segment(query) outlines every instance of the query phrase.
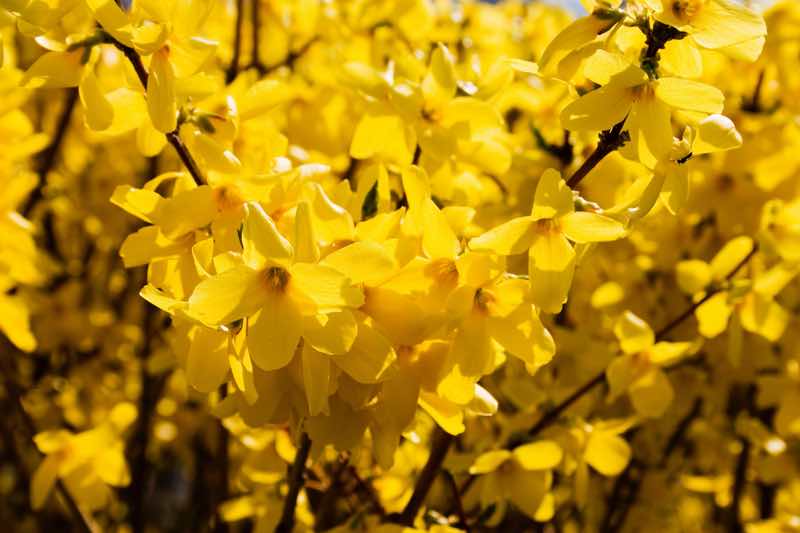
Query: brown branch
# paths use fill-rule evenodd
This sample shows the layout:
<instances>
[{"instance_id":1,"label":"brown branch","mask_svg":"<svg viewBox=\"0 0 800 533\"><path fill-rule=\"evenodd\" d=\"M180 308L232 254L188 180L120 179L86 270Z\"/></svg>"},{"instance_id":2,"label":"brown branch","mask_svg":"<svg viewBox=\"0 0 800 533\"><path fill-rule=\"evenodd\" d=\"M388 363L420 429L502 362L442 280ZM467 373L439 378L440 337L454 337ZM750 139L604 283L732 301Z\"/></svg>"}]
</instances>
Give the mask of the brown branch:
<instances>
[{"instance_id":1,"label":"brown branch","mask_svg":"<svg viewBox=\"0 0 800 533\"><path fill-rule=\"evenodd\" d=\"M297 499L304 484L305 471L307 462L311 447L311 441L307 433L302 433L300 437L300 442L295 457L294 462L289 469L289 489L285 499L281 517L279 522L275 529L275 533L291 533L294 527Z\"/></svg>"},{"instance_id":2,"label":"brown branch","mask_svg":"<svg viewBox=\"0 0 800 533\"><path fill-rule=\"evenodd\" d=\"M456 511L456 515L458 518L458 523L454 525L466 531L470 531L461 495L461 491L456 483L454 476L448 471L444 470L443 472L445 480L451 493Z\"/></svg>"},{"instance_id":3,"label":"brown branch","mask_svg":"<svg viewBox=\"0 0 800 533\"><path fill-rule=\"evenodd\" d=\"M623 131L623 129L627 116L624 119L616 124L609 130L602 131L599 135L599 141L594 151L568 179L566 184L571 188L575 188L588 174L592 170L608 155L621 147L630 140L630 136L627 131Z\"/></svg>"},{"instance_id":4,"label":"brown branch","mask_svg":"<svg viewBox=\"0 0 800 533\"><path fill-rule=\"evenodd\" d=\"M694 313L699 307L724 289L720 287L715 287L707 292L701 299L694 303L669 323L656 332L655 337L657 341L661 340L675 328ZM728 281L736 275L750 260L754 256L758 249L758 245L755 243L750 252L725 276L724 280Z\"/></svg>"},{"instance_id":5,"label":"brown branch","mask_svg":"<svg viewBox=\"0 0 800 533\"><path fill-rule=\"evenodd\" d=\"M372 505L378 515L385 518L387 513L373 487L368 481L363 479L353 465L349 465L349 474L355 479L358 489L365 495Z\"/></svg>"},{"instance_id":6,"label":"brown branch","mask_svg":"<svg viewBox=\"0 0 800 533\"><path fill-rule=\"evenodd\" d=\"M444 460L451 446L456 438L436 425L431 440L431 452L416 483L411 497L401 513L387 517L390 522L411 527L432 486L442 466Z\"/></svg>"},{"instance_id":7,"label":"brown branch","mask_svg":"<svg viewBox=\"0 0 800 533\"><path fill-rule=\"evenodd\" d=\"M579 399L596 387L604 382L605 378L605 371L602 371L579 388L564 400L550 410L528 431L528 435L532 437L537 435L543 430L548 427L559 418L561 414Z\"/></svg>"},{"instance_id":8,"label":"brown branch","mask_svg":"<svg viewBox=\"0 0 800 533\"><path fill-rule=\"evenodd\" d=\"M5 377L5 388L11 405L13 405L28 434L28 439L32 439L38 432L34 421L24 408L22 401L24 394L23 390L13 377L15 373L11 363L16 350L5 349L0 361L2 372ZM99 530L90 517L81 510L76 501L59 478L56 482L55 489L65 504L75 524L77 529L85 533L95 533ZM8 343L4 341L3 343L8 349Z\"/></svg>"},{"instance_id":9,"label":"brown branch","mask_svg":"<svg viewBox=\"0 0 800 533\"><path fill-rule=\"evenodd\" d=\"M266 74L267 70L266 66L261 62L259 45L260 43L260 0L253 0L252 5L252 57L248 68L254 68L262 75Z\"/></svg>"},{"instance_id":10,"label":"brown branch","mask_svg":"<svg viewBox=\"0 0 800 533\"><path fill-rule=\"evenodd\" d=\"M226 72L225 78L226 84L230 84L237 76L239 69L239 63L241 52L242 34L244 15L244 0L236 0L236 18L234 34L233 51L231 62Z\"/></svg>"},{"instance_id":11,"label":"brown branch","mask_svg":"<svg viewBox=\"0 0 800 533\"><path fill-rule=\"evenodd\" d=\"M180 137L177 129L166 134L167 140L173 147L184 165L197 185L202 185L204 182L203 176L196 162ZM132 65L143 88L147 89L148 79L148 74L138 53L132 48L109 36L110 42L123 53Z\"/></svg>"},{"instance_id":12,"label":"brown branch","mask_svg":"<svg viewBox=\"0 0 800 533\"><path fill-rule=\"evenodd\" d=\"M37 172L39 176L39 181L38 185L31 193L21 208L20 213L27 218L33 208L39 201L43 199L43 190L47 176L55 165L58 153L66 135L71 120L72 112L78 100L78 89L74 87L68 89L66 99L56 124L52 139L50 143L47 147L40 155Z\"/></svg>"},{"instance_id":13,"label":"brown branch","mask_svg":"<svg viewBox=\"0 0 800 533\"><path fill-rule=\"evenodd\" d=\"M561 414L575 402L594 388L605 381L605 370L596 375L572 394L544 415L528 432L529 436L535 436L558 419ZM655 340L661 340L676 327L693 314L697 308L723 289L717 288L708 292L702 299L692 305L656 333ZM723 280L728 281L736 275L752 258L758 250L758 246L754 245L752 249L726 276Z\"/></svg>"}]
</instances>

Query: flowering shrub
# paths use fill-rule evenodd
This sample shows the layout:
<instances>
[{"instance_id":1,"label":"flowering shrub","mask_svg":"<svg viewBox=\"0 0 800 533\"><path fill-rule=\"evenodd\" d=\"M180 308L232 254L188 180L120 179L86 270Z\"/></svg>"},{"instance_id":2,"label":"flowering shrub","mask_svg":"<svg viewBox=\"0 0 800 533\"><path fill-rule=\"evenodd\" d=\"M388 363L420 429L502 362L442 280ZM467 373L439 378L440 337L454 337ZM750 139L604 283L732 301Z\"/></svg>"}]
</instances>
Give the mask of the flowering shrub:
<instances>
[{"instance_id":1,"label":"flowering shrub","mask_svg":"<svg viewBox=\"0 0 800 533\"><path fill-rule=\"evenodd\" d=\"M764 12L730 0L585 0L588 15L573 19L557 7L509 0L498 5L442 0L236 0L0 0L2 46L0 300L5 418L1 509L19 531L66 526L86 531L470 531L789 531L800 528L800 355L795 320L800 304L800 148L799 95L800 3L782 0Z\"/></svg>"}]
</instances>

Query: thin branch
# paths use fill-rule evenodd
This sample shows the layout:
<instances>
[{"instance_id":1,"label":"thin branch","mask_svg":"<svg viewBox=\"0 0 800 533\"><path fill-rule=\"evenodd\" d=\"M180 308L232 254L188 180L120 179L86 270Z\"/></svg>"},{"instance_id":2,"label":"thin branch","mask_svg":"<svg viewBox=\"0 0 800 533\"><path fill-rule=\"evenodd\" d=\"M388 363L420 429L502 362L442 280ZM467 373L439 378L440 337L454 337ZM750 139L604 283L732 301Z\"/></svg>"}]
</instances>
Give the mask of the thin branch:
<instances>
[{"instance_id":1,"label":"thin branch","mask_svg":"<svg viewBox=\"0 0 800 533\"><path fill-rule=\"evenodd\" d=\"M431 452L416 483L411 498L401 513L390 517L388 521L411 527L428 494L442 466L444 460L451 446L456 439L436 425L432 438Z\"/></svg>"},{"instance_id":2,"label":"thin branch","mask_svg":"<svg viewBox=\"0 0 800 533\"><path fill-rule=\"evenodd\" d=\"M242 34L244 15L244 0L236 0L236 18L234 34L233 51L232 59L225 76L226 84L230 84L237 76L239 69L239 64L241 52Z\"/></svg>"},{"instance_id":3,"label":"thin branch","mask_svg":"<svg viewBox=\"0 0 800 533\"><path fill-rule=\"evenodd\" d=\"M605 381L605 371L601 371L564 400L544 415L528 432L529 436L535 436L556 421L562 413L580 398ZM723 289L718 288L708 292L702 299L692 305L656 333L656 340L661 340L676 327L693 314L697 308ZM754 245L750 252L723 278L728 281L734 277L752 258L758 250L758 246Z\"/></svg>"},{"instance_id":4,"label":"thin branch","mask_svg":"<svg viewBox=\"0 0 800 533\"><path fill-rule=\"evenodd\" d=\"M742 110L752 113L760 113L763 109L761 105L761 96L765 77L766 69L762 69L759 73L752 96L742 104Z\"/></svg>"},{"instance_id":5,"label":"thin branch","mask_svg":"<svg viewBox=\"0 0 800 533\"><path fill-rule=\"evenodd\" d=\"M532 437L537 435L543 430L548 427L559 418L561 414L579 399L596 387L604 382L605 378L605 371L602 371L578 389L548 412L528 431L528 435Z\"/></svg>"},{"instance_id":6,"label":"thin branch","mask_svg":"<svg viewBox=\"0 0 800 533\"><path fill-rule=\"evenodd\" d=\"M660 341L676 327L693 314L699 307L710 299L715 295L724 289L717 287L708 291L701 299L694 303L678 316L656 332L655 339ZM758 249L758 245L755 243L751 250L726 276L723 280L728 281L736 275L750 260L754 256Z\"/></svg>"},{"instance_id":7,"label":"thin branch","mask_svg":"<svg viewBox=\"0 0 800 533\"><path fill-rule=\"evenodd\" d=\"M254 68L262 75L266 74L267 70L266 66L261 62L260 55L260 31L261 27L260 22L260 0L253 0L252 5L252 57L248 68Z\"/></svg>"},{"instance_id":8,"label":"thin branch","mask_svg":"<svg viewBox=\"0 0 800 533\"><path fill-rule=\"evenodd\" d=\"M72 112L78 100L78 89L73 87L68 89L66 99L56 124L55 130L50 143L44 151L40 154L39 165L37 172L39 176L39 184L32 192L19 211L23 216L27 217L30 213L35 205L43 198L43 190L48 173L53 169L61 146L63 142L71 120Z\"/></svg>"},{"instance_id":9,"label":"thin branch","mask_svg":"<svg viewBox=\"0 0 800 533\"><path fill-rule=\"evenodd\" d=\"M307 433L302 433L300 437L300 444L297 450L294 461L289 470L289 489L284 502L281 518L275 529L275 533L289 533L294 529L295 513L298 496L304 484L305 471L307 462L311 447L311 441Z\"/></svg>"},{"instance_id":10,"label":"thin branch","mask_svg":"<svg viewBox=\"0 0 800 533\"><path fill-rule=\"evenodd\" d=\"M452 496L455 505L456 515L458 518L458 523L454 525L468 532L470 531L467 520L466 514L464 508L460 490L456 483L454 476L447 470L443 471L444 477Z\"/></svg>"},{"instance_id":11,"label":"thin branch","mask_svg":"<svg viewBox=\"0 0 800 533\"><path fill-rule=\"evenodd\" d=\"M203 176L196 162L180 137L177 129L166 134L167 140L173 147L184 165L197 185L202 185L204 182ZM148 75L140 56L134 49L109 36L110 42L123 53L132 65L143 87L146 89L148 82Z\"/></svg>"},{"instance_id":12,"label":"thin branch","mask_svg":"<svg viewBox=\"0 0 800 533\"><path fill-rule=\"evenodd\" d=\"M368 499L379 516L385 517L387 513L373 487L369 481L363 479L353 465L350 465L348 470L351 476L355 479L358 488Z\"/></svg>"},{"instance_id":13,"label":"thin branch","mask_svg":"<svg viewBox=\"0 0 800 533\"><path fill-rule=\"evenodd\" d=\"M32 439L38 431L33 420L24 408L22 401L24 394L22 389L14 378L14 371L11 364L13 351L6 350L4 356L0 358L3 368L3 373L6 377L5 386L10 402L14 407L28 434L28 439ZM59 478L56 482L56 491L64 502L78 530L87 533L95 533L99 530L90 517L82 511L75 500Z\"/></svg>"},{"instance_id":14,"label":"thin branch","mask_svg":"<svg viewBox=\"0 0 800 533\"><path fill-rule=\"evenodd\" d=\"M634 507L640 493L639 489L647 470L645 466L634 459L617 480L606 510L606 515L600 530L605 532L612 533L622 530L630 510ZM702 400L697 398L687 413L678 423L668 439L657 465L658 468L665 468L670 458L684 439L693 421L701 414ZM629 495L623 505L618 505L620 495L624 491ZM632 474L633 469L638 469L642 472L634 478Z\"/></svg>"},{"instance_id":15,"label":"thin branch","mask_svg":"<svg viewBox=\"0 0 800 533\"><path fill-rule=\"evenodd\" d=\"M588 174L592 170L608 155L621 147L631 139L628 132L622 130L627 119L627 115L623 120L614 125L610 130L605 130L599 134L599 141L594 151L570 177L567 181L567 185L571 188L575 188Z\"/></svg>"}]
</instances>

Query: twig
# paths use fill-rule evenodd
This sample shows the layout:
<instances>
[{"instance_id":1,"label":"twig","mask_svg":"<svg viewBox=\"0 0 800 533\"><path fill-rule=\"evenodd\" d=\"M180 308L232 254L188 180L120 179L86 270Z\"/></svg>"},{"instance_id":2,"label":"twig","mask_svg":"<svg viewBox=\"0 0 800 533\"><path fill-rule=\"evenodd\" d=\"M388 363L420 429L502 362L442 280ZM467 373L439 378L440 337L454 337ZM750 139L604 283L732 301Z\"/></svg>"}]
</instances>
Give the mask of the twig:
<instances>
[{"instance_id":1,"label":"twig","mask_svg":"<svg viewBox=\"0 0 800 533\"><path fill-rule=\"evenodd\" d=\"M708 291L702 298L690 306L682 313L659 330L657 331L655 336L656 340L661 340L675 328L691 315L703 304L715 295L724 289L718 287ZM757 242L748 254L725 276L724 280L728 281L738 273L750 260L754 256L758 249Z\"/></svg>"},{"instance_id":2,"label":"twig","mask_svg":"<svg viewBox=\"0 0 800 533\"><path fill-rule=\"evenodd\" d=\"M765 78L765 69L762 69L758 76L752 97L744 102L742 106L742 110L752 113L758 113L763 110L760 102L762 90Z\"/></svg>"},{"instance_id":3,"label":"twig","mask_svg":"<svg viewBox=\"0 0 800 533\"><path fill-rule=\"evenodd\" d=\"M431 451L427 461L416 483L411 498L400 514L390 516L388 521L405 526L412 526L415 519L426 498L428 493L440 470L443 462L455 438L437 426L434 431L432 438Z\"/></svg>"},{"instance_id":4,"label":"twig","mask_svg":"<svg viewBox=\"0 0 800 533\"><path fill-rule=\"evenodd\" d=\"M532 437L537 435L543 430L548 427L559 418L561 414L579 399L597 386L603 383L605 379L605 372L603 371L593 377L593 378L583 385L555 407L547 412L528 432L528 435Z\"/></svg>"},{"instance_id":5,"label":"twig","mask_svg":"<svg viewBox=\"0 0 800 533\"><path fill-rule=\"evenodd\" d=\"M236 18L234 34L233 51L232 59L225 76L226 84L230 84L235 79L238 72L241 50L242 34L244 14L244 0L236 0Z\"/></svg>"},{"instance_id":6,"label":"twig","mask_svg":"<svg viewBox=\"0 0 800 533\"><path fill-rule=\"evenodd\" d=\"M605 381L605 371L601 371L555 407L546 413L527 433L531 436L535 436L558 419L561 414L575 402L594 388ZM656 340L661 340L676 327L693 314L696 309L715 294L723 289L710 290L701 300L695 303L657 332L655 336ZM752 258L758 250L757 243L751 250L724 278L726 282L734 277Z\"/></svg>"},{"instance_id":7,"label":"twig","mask_svg":"<svg viewBox=\"0 0 800 533\"><path fill-rule=\"evenodd\" d=\"M253 0L252 5L252 56L248 68L255 68L260 75L266 74L267 70L266 66L261 62L260 55L260 8L259 4L260 0Z\"/></svg>"},{"instance_id":8,"label":"twig","mask_svg":"<svg viewBox=\"0 0 800 533\"><path fill-rule=\"evenodd\" d=\"M300 437L300 444L297 450L294 461L289 470L289 489L284 502L281 518L275 529L275 533L291 533L294 527L297 499L304 484L304 477L306 464L311 448L311 441L307 433L302 433Z\"/></svg>"},{"instance_id":9,"label":"twig","mask_svg":"<svg viewBox=\"0 0 800 533\"><path fill-rule=\"evenodd\" d=\"M467 521L460 490L456 483L454 476L450 472L445 470L443 472L445 480L450 490L454 502L457 518L458 516L458 523L454 525L468 532L470 531Z\"/></svg>"},{"instance_id":10,"label":"twig","mask_svg":"<svg viewBox=\"0 0 800 533\"><path fill-rule=\"evenodd\" d=\"M180 137L177 129L166 134L167 140L173 147L186 168L197 185L201 185L205 182L199 167ZM132 48L109 36L110 42L123 53L132 65L143 87L146 89L148 82L148 74L138 53Z\"/></svg>"},{"instance_id":11,"label":"twig","mask_svg":"<svg viewBox=\"0 0 800 533\"><path fill-rule=\"evenodd\" d=\"M599 134L599 141L594 151L570 177L567 181L567 185L571 188L575 188L586 176L592 170L608 155L621 147L630 140L630 136L627 131L622 131L627 117L627 115L623 120L614 125L610 130L605 130Z\"/></svg>"},{"instance_id":12,"label":"twig","mask_svg":"<svg viewBox=\"0 0 800 533\"><path fill-rule=\"evenodd\" d=\"M39 165L37 171L39 178L38 186L33 190L19 211L23 216L27 217L30 213L35 205L43 198L43 190L48 173L54 168L58 153L66 135L71 120L72 112L78 100L78 92L77 88L71 88L67 90L67 96L56 125L51 142L44 151L40 154Z\"/></svg>"},{"instance_id":13,"label":"twig","mask_svg":"<svg viewBox=\"0 0 800 533\"><path fill-rule=\"evenodd\" d=\"M225 501L228 497L230 470L229 445L230 441L230 435L224 424L220 423L218 429L218 447L217 452L218 456L217 460L218 466L218 487L215 495L214 516L215 523L214 528L214 533L226 533L228 530L228 525L226 521L222 519L218 510L221 503ZM227 396L227 381L219 386L220 401Z\"/></svg>"},{"instance_id":14,"label":"twig","mask_svg":"<svg viewBox=\"0 0 800 533\"><path fill-rule=\"evenodd\" d=\"M5 384L6 391L9 398L9 403L13 405L28 434L28 438L32 439L37 432L36 426L32 418L23 407L22 400L24 394L22 389L14 378L14 371L11 367L11 356L14 352L6 349L4 356L0 357L3 373L6 377ZM85 533L95 533L99 530L90 517L82 511L75 500L59 478L56 482L56 491L64 502L78 529ZM4 343L7 349L8 344Z\"/></svg>"},{"instance_id":15,"label":"twig","mask_svg":"<svg viewBox=\"0 0 800 533\"><path fill-rule=\"evenodd\" d=\"M345 452L339 456L331 471L327 488L324 491L315 512L314 525L315 531L326 531L334 526L335 514L335 504L341 493L343 483L342 479L349 466L349 454Z\"/></svg>"},{"instance_id":16,"label":"twig","mask_svg":"<svg viewBox=\"0 0 800 533\"><path fill-rule=\"evenodd\" d=\"M126 455L131 466L132 478L128 490L128 499L130 506L130 515L131 527L134 533L144 532L147 526L147 518L146 505L148 498L148 478L149 468L147 456L147 450L154 412L167 380L165 375L155 377L150 374L146 367L146 359L150 354L155 337L154 324L158 317L157 309L145 302L144 315L142 326L146 339L138 355L140 367L141 390L139 400L139 414L132 436L126 448Z\"/></svg>"},{"instance_id":17,"label":"twig","mask_svg":"<svg viewBox=\"0 0 800 533\"><path fill-rule=\"evenodd\" d=\"M387 513L373 487L368 481L363 479L353 465L350 465L348 470L350 474L355 480L359 489L363 492L370 502L379 516L385 517Z\"/></svg>"},{"instance_id":18,"label":"twig","mask_svg":"<svg viewBox=\"0 0 800 533\"><path fill-rule=\"evenodd\" d=\"M611 533L622 530L629 512L635 505L639 495L639 490L647 469L644 465L634 459L617 480L606 510L606 516L600 531ZM683 440L692 422L701 414L702 400L697 398L688 413L679 421L669 438L662 452L661 457L657 465L659 469L666 467L668 460ZM617 505L621 492L626 489L628 496L623 505ZM635 468L643 470L639 476L632 478L632 471Z\"/></svg>"}]
</instances>

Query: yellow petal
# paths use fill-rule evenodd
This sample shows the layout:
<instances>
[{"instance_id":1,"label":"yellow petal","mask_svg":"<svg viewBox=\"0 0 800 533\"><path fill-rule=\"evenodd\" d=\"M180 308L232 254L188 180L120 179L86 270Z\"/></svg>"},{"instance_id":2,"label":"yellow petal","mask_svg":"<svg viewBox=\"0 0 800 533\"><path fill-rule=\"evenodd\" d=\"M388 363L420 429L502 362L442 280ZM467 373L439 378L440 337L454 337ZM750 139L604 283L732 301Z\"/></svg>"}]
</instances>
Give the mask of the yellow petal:
<instances>
[{"instance_id":1,"label":"yellow petal","mask_svg":"<svg viewBox=\"0 0 800 533\"><path fill-rule=\"evenodd\" d=\"M42 461L36 469L31 479L30 490L31 507L35 510L41 509L44 505L53 487L57 481L60 463L58 457L54 455L49 455Z\"/></svg>"},{"instance_id":2,"label":"yellow petal","mask_svg":"<svg viewBox=\"0 0 800 533\"><path fill-rule=\"evenodd\" d=\"M742 145L742 136L737 130L734 123L726 116L719 114L712 114L701 121L696 127L697 133L692 148L692 155L698 155L708 153L733 149Z\"/></svg>"},{"instance_id":3,"label":"yellow petal","mask_svg":"<svg viewBox=\"0 0 800 533\"><path fill-rule=\"evenodd\" d=\"M318 351L327 355L338 354L344 354L350 350L357 335L358 327L352 313L348 311L343 311L322 315L318 315L304 319L304 336L306 343L312 346Z\"/></svg>"},{"instance_id":4,"label":"yellow petal","mask_svg":"<svg viewBox=\"0 0 800 533\"><path fill-rule=\"evenodd\" d=\"M789 322L790 316L788 312L772 299L752 292L746 298L744 304L740 309L741 325L748 331L759 334L771 342L777 342L783 334Z\"/></svg>"},{"instance_id":5,"label":"yellow petal","mask_svg":"<svg viewBox=\"0 0 800 533\"><path fill-rule=\"evenodd\" d=\"M158 194L152 191L144 189L139 189L126 185L121 185L116 187L110 200L114 204L120 207L129 213L151 224L159 209L163 198Z\"/></svg>"},{"instance_id":6,"label":"yellow petal","mask_svg":"<svg viewBox=\"0 0 800 533\"><path fill-rule=\"evenodd\" d=\"M564 128L573 131L599 131L608 129L625 118L631 109L632 99L629 88L610 85L592 91L584 95L567 105L561 112L561 123Z\"/></svg>"},{"instance_id":7,"label":"yellow petal","mask_svg":"<svg viewBox=\"0 0 800 533\"><path fill-rule=\"evenodd\" d=\"M533 261L529 261L529 271L531 286L530 299L541 310L548 313L558 313L567 299L571 284L575 266L574 253L572 258L567 264L563 271L537 269Z\"/></svg>"},{"instance_id":8,"label":"yellow petal","mask_svg":"<svg viewBox=\"0 0 800 533\"><path fill-rule=\"evenodd\" d=\"M307 202L301 202L297 207L295 218L295 237L294 242L295 260L301 262L316 263L320 257L320 251L314 233L311 221L311 217L309 208Z\"/></svg>"},{"instance_id":9,"label":"yellow petal","mask_svg":"<svg viewBox=\"0 0 800 533\"><path fill-rule=\"evenodd\" d=\"M283 265L289 265L294 255L294 250L289 241L280 233L272 220L258 203L247 203L245 207L245 219L242 231L243 257L245 263L253 268L263 268L268 262Z\"/></svg>"},{"instance_id":10,"label":"yellow petal","mask_svg":"<svg viewBox=\"0 0 800 533\"><path fill-rule=\"evenodd\" d=\"M428 392L422 391L419 398L419 404L422 409L426 411L443 430L452 435L457 435L464 432L465 428L463 421L463 413L460 407L456 404L448 401Z\"/></svg>"},{"instance_id":11,"label":"yellow petal","mask_svg":"<svg viewBox=\"0 0 800 533\"><path fill-rule=\"evenodd\" d=\"M596 430L589 434L584 453L584 457L587 463L600 473L606 476L616 476L624 470L630 460L631 454L631 449L625 440L617 435L606 432Z\"/></svg>"},{"instance_id":12,"label":"yellow petal","mask_svg":"<svg viewBox=\"0 0 800 533\"><path fill-rule=\"evenodd\" d=\"M639 317L629 311L625 311L616 322L614 328L614 333L618 340L623 351L629 354L640 352L648 349L655 343L655 336L653 331L647 323Z\"/></svg>"},{"instance_id":13,"label":"yellow petal","mask_svg":"<svg viewBox=\"0 0 800 533\"><path fill-rule=\"evenodd\" d=\"M0 296L0 329L16 347L26 352L31 352L36 349L37 343L30 326L30 311L22 299L12 296Z\"/></svg>"},{"instance_id":14,"label":"yellow petal","mask_svg":"<svg viewBox=\"0 0 800 533\"><path fill-rule=\"evenodd\" d=\"M426 103L434 108L440 107L454 96L456 92L456 76L454 66L454 58L447 48L442 43L438 43L431 54L429 70L423 79L420 87L423 93Z\"/></svg>"},{"instance_id":15,"label":"yellow petal","mask_svg":"<svg viewBox=\"0 0 800 533\"><path fill-rule=\"evenodd\" d=\"M469 469L469 473L473 475L487 474L496 470L506 461L512 458L512 452L505 450L491 450L493 451L486 452L477 457L472 465Z\"/></svg>"},{"instance_id":16,"label":"yellow petal","mask_svg":"<svg viewBox=\"0 0 800 533\"><path fill-rule=\"evenodd\" d=\"M534 239L535 235L532 230L534 226L535 222L532 217L519 217L511 220L494 228L483 234L470 240L469 246L474 250L487 250L503 255L511 255L521 253L529 249Z\"/></svg>"},{"instance_id":17,"label":"yellow petal","mask_svg":"<svg viewBox=\"0 0 800 533\"><path fill-rule=\"evenodd\" d=\"M629 116L624 127L629 131L631 139L626 148L633 151L634 156L643 164L649 168L654 168L659 160L664 159L669 153L672 147L672 130L670 120L670 108L654 98L644 97L633 105Z\"/></svg>"},{"instance_id":18,"label":"yellow petal","mask_svg":"<svg viewBox=\"0 0 800 533\"><path fill-rule=\"evenodd\" d=\"M754 245L752 239L747 236L741 236L730 240L715 256L710 263L712 273L715 280L721 280L730 275L752 250Z\"/></svg>"},{"instance_id":19,"label":"yellow petal","mask_svg":"<svg viewBox=\"0 0 800 533\"><path fill-rule=\"evenodd\" d=\"M216 325L223 325L254 314L270 296L260 273L244 265L240 265L201 282L194 290L189 299L189 312L207 324Z\"/></svg>"},{"instance_id":20,"label":"yellow petal","mask_svg":"<svg viewBox=\"0 0 800 533\"><path fill-rule=\"evenodd\" d=\"M341 307L360 307L364 302L364 296L362 291L350 283L349 279L345 275L330 267L319 264L298 263L291 268L292 284L293 290L299 290L324 310L329 309L337 309Z\"/></svg>"},{"instance_id":21,"label":"yellow petal","mask_svg":"<svg viewBox=\"0 0 800 533\"><path fill-rule=\"evenodd\" d=\"M79 85L83 68L81 60L84 51L80 49L72 52L47 52L37 59L24 74L20 81L20 85L27 88L59 88L74 87Z\"/></svg>"},{"instance_id":22,"label":"yellow petal","mask_svg":"<svg viewBox=\"0 0 800 533\"><path fill-rule=\"evenodd\" d=\"M599 242L604 242L616 240L622 238L626 232L624 225L616 220L599 214L588 212L574 212L566 215L560 218L559 223L564 234L571 240L576 243Z\"/></svg>"},{"instance_id":23,"label":"yellow petal","mask_svg":"<svg viewBox=\"0 0 800 533\"><path fill-rule=\"evenodd\" d=\"M159 206L160 210L156 219L156 223L161 226L163 232L169 238L174 239L208 225L218 214L214 191L210 186L204 185L180 193L163 201Z\"/></svg>"},{"instance_id":24,"label":"yellow petal","mask_svg":"<svg viewBox=\"0 0 800 533\"><path fill-rule=\"evenodd\" d=\"M302 320L299 312L285 295L273 295L267 299L262 308L255 316L248 320L247 343L249 352L254 363L263 370L267 371L280 369L289 364L293 357L301 336L302 328Z\"/></svg>"},{"instance_id":25,"label":"yellow petal","mask_svg":"<svg viewBox=\"0 0 800 533\"><path fill-rule=\"evenodd\" d=\"M673 77L664 77L655 82L655 94L658 99L674 109L712 114L722 112L724 104L724 95L715 87L699 82Z\"/></svg>"},{"instance_id":26,"label":"yellow petal","mask_svg":"<svg viewBox=\"0 0 800 533\"><path fill-rule=\"evenodd\" d=\"M186 373L189 384L202 393L210 393L217 389L224 381L229 370L228 353L228 333L203 327L195 327L191 338L191 342L186 362Z\"/></svg>"},{"instance_id":27,"label":"yellow petal","mask_svg":"<svg viewBox=\"0 0 800 533\"><path fill-rule=\"evenodd\" d=\"M147 226L128 236L123 243L120 249L120 255L126 268L143 265L158 259L177 256L186 249L186 244L182 241L175 241L167 238L157 226Z\"/></svg>"},{"instance_id":28,"label":"yellow petal","mask_svg":"<svg viewBox=\"0 0 800 533\"><path fill-rule=\"evenodd\" d=\"M661 417L665 413L672 401L674 394L671 384L664 372L657 368L653 368L648 372L633 383L629 388L629 392L632 404L638 413L643 416L653 418Z\"/></svg>"},{"instance_id":29,"label":"yellow petal","mask_svg":"<svg viewBox=\"0 0 800 533\"><path fill-rule=\"evenodd\" d=\"M557 272L562 272L568 269L575 259L575 253L573 248L566 238L564 234L559 231L552 229L542 232L538 232L530 250L530 265L537 270L543 270Z\"/></svg>"},{"instance_id":30,"label":"yellow petal","mask_svg":"<svg viewBox=\"0 0 800 533\"><path fill-rule=\"evenodd\" d=\"M558 466L563 457L563 452L560 446L556 442L547 440L543 440L519 446L514 449L512 453L514 458L521 467L526 470L539 470L552 469Z\"/></svg>"},{"instance_id":31,"label":"yellow petal","mask_svg":"<svg viewBox=\"0 0 800 533\"><path fill-rule=\"evenodd\" d=\"M335 364L359 383L371 384L381 381L386 375L396 358L395 352L389 340L365 320L359 320L357 334L348 354L333 356Z\"/></svg>"},{"instance_id":32,"label":"yellow petal","mask_svg":"<svg viewBox=\"0 0 800 533\"><path fill-rule=\"evenodd\" d=\"M703 290L711 283L712 279L711 268L707 262L700 260L687 260L679 262L676 268L676 274L677 282L682 291L688 294L694 294Z\"/></svg>"},{"instance_id":33,"label":"yellow petal","mask_svg":"<svg viewBox=\"0 0 800 533\"><path fill-rule=\"evenodd\" d=\"M560 173L553 169L547 169L541 176L536 189L534 201L531 214L534 220L549 219L559 217L572 212L574 209L574 202L572 192L561 177Z\"/></svg>"},{"instance_id":34,"label":"yellow petal","mask_svg":"<svg viewBox=\"0 0 800 533\"><path fill-rule=\"evenodd\" d=\"M152 54L147 83L147 101L149 114L154 127L163 133L173 132L177 126L177 107L175 91L175 76L172 66L169 61L167 48L163 48Z\"/></svg>"},{"instance_id":35,"label":"yellow petal","mask_svg":"<svg viewBox=\"0 0 800 533\"><path fill-rule=\"evenodd\" d=\"M696 309L695 314L698 321L698 330L704 337L711 338L715 337L725 331L732 310L728 302L728 295L724 291L713 296Z\"/></svg>"},{"instance_id":36,"label":"yellow petal","mask_svg":"<svg viewBox=\"0 0 800 533\"><path fill-rule=\"evenodd\" d=\"M302 349L302 357L303 383L307 399L310 417L328 411L328 404L330 373L330 361L329 357L313 349L307 342Z\"/></svg>"},{"instance_id":37,"label":"yellow petal","mask_svg":"<svg viewBox=\"0 0 800 533\"><path fill-rule=\"evenodd\" d=\"M366 241L360 241L348 245L330 254L324 258L322 264L329 266L345 274L355 284L364 283L370 286L388 277L396 268L396 262L391 254L382 246L376 242Z\"/></svg>"},{"instance_id":38,"label":"yellow petal","mask_svg":"<svg viewBox=\"0 0 800 533\"><path fill-rule=\"evenodd\" d=\"M114 110L112 106L101 89L96 77L91 72L87 72L81 81L79 87L79 95L85 111L85 117L87 125L90 129L98 131L106 129L111 125L113 120Z\"/></svg>"}]
</instances>

